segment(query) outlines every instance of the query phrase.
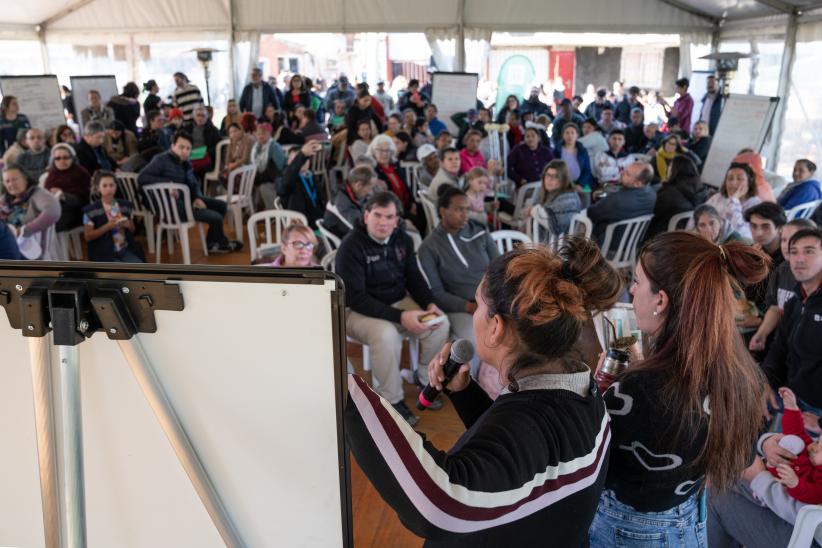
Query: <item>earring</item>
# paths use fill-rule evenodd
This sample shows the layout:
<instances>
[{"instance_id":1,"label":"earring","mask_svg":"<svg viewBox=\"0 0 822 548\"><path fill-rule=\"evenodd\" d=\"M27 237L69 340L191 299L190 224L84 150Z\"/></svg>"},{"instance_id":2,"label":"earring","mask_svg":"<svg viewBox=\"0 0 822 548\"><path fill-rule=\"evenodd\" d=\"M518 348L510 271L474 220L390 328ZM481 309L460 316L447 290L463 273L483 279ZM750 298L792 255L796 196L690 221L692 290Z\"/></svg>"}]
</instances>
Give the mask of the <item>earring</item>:
<instances>
[{"instance_id":1,"label":"earring","mask_svg":"<svg viewBox=\"0 0 822 548\"><path fill-rule=\"evenodd\" d=\"M653 314L653 316L658 316L659 314L659 312L658 311L654 311Z\"/></svg>"}]
</instances>

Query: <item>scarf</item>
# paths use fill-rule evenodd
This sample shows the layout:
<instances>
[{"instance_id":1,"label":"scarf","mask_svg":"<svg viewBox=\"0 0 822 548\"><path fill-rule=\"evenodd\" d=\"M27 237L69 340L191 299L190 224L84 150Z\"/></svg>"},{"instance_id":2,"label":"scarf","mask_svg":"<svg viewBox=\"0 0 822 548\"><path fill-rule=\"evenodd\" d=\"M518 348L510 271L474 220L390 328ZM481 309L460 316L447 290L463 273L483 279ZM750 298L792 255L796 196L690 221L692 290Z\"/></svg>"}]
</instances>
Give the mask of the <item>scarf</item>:
<instances>
[{"instance_id":1,"label":"scarf","mask_svg":"<svg viewBox=\"0 0 822 548\"><path fill-rule=\"evenodd\" d=\"M10 200L11 196L7 195L6 199L0 202L0 219L3 223L10 224L16 227L20 227L25 224L25 220L29 205L29 201L34 192L38 187L32 186L19 196Z\"/></svg>"},{"instance_id":2,"label":"scarf","mask_svg":"<svg viewBox=\"0 0 822 548\"><path fill-rule=\"evenodd\" d=\"M311 171L299 174L302 184L305 190L307 195L311 202L312 206L316 207L317 203L317 195L318 195L316 187L313 181L313 177Z\"/></svg>"},{"instance_id":3,"label":"scarf","mask_svg":"<svg viewBox=\"0 0 822 548\"><path fill-rule=\"evenodd\" d=\"M397 173L393 165L388 164L379 166L385 174L392 191L397 195L405 208L409 207L411 199L410 195L405 185Z\"/></svg>"},{"instance_id":4,"label":"scarf","mask_svg":"<svg viewBox=\"0 0 822 548\"><path fill-rule=\"evenodd\" d=\"M668 169L671 162L678 154L675 150L673 153L668 153L661 147L657 150L656 157L656 166L661 182L667 182L668 178Z\"/></svg>"}]
</instances>

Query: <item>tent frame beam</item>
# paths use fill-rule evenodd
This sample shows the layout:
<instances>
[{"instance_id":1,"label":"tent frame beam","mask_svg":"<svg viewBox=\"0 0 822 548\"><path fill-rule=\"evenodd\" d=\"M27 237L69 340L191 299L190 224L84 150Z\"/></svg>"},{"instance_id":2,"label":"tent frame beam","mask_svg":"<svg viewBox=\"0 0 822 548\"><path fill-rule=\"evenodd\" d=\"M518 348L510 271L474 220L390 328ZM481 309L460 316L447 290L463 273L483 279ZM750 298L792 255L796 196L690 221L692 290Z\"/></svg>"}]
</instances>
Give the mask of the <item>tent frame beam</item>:
<instances>
[{"instance_id":1,"label":"tent frame beam","mask_svg":"<svg viewBox=\"0 0 822 548\"><path fill-rule=\"evenodd\" d=\"M754 0L756 3L767 6L776 10L784 14L793 14L797 9L797 7L789 3L785 2L781 0Z\"/></svg>"},{"instance_id":2,"label":"tent frame beam","mask_svg":"<svg viewBox=\"0 0 822 548\"><path fill-rule=\"evenodd\" d=\"M688 13L694 16L701 18L710 22L713 24L717 24L720 19L708 13L693 7L679 0L658 0L662 3Z\"/></svg>"},{"instance_id":3,"label":"tent frame beam","mask_svg":"<svg viewBox=\"0 0 822 548\"><path fill-rule=\"evenodd\" d=\"M76 11L95 1L96 0L76 0L67 6L40 23L38 26L43 31L53 24L61 20Z\"/></svg>"},{"instance_id":4,"label":"tent frame beam","mask_svg":"<svg viewBox=\"0 0 822 548\"><path fill-rule=\"evenodd\" d=\"M792 75L796 53L798 21L799 16L793 12L789 17L788 25L786 30L783 54L780 68L777 95L780 99L776 111L771 131L772 141L767 160L770 171L776 171L778 161L789 98Z\"/></svg>"}]
</instances>

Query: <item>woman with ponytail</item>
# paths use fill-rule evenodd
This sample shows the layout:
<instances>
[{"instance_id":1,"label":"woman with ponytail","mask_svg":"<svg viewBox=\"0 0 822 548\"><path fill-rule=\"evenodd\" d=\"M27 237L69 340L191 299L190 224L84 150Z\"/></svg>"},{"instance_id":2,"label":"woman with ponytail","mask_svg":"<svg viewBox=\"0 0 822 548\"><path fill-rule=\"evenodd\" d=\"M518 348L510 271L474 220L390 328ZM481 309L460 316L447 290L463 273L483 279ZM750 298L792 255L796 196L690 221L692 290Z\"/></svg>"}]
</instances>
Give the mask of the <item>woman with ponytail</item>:
<instances>
[{"instance_id":1,"label":"woman with ponytail","mask_svg":"<svg viewBox=\"0 0 822 548\"><path fill-rule=\"evenodd\" d=\"M426 539L426 547L581 547L587 545L588 532L604 482L610 437L607 413L586 364L574 358L572 350L591 311L612 303L620 291L620 275L607 264L592 241L570 237L556 255L544 248L521 248L493 259L475 294L477 305L473 320L478 357L496 368L508 386L493 402L470 376L468 363L447 383L442 370L450 352L450 343L429 365L429 383L447 393L468 430L448 452L439 450L418 434L359 378L349 375L349 398L346 414L346 435L353 453L366 475L411 531Z\"/></svg>"},{"instance_id":2,"label":"woman with ponytail","mask_svg":"<svg viewBox=\"0 0 822 548\"><path fill-rule=\"evenodd\" d=\"M737 332L734 315L734 286L761 281L768 273L769 259L764 253L744 244L730 243L719 246L686 231L659 234L642 249L631 289L638 326L653 342L647 358L629 366L604 395L611 419L612 447L605 489L591 531L591 547L652 546L706 547L705 511L700 511L700 502L707 479L713 492L722 492L731 486L748 463L761 423L760 405L765 381Z\"/></svg>"}]
</instances>

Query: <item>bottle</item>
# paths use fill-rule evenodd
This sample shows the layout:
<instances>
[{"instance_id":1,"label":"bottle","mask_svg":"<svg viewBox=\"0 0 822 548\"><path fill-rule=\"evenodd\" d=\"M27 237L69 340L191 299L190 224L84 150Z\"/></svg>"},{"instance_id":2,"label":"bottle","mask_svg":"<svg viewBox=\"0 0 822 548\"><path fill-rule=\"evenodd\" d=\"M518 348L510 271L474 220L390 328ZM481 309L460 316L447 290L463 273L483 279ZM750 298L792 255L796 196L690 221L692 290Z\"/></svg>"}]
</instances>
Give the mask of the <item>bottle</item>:
<instances>
[{"instance_id":1,"label":"bottle","mask_svg":"<svg viewBox=\"0 0 822 548\"><path fill-rule=\"evenodd\" d=\"M616 379L619 374L627 367L630 357L628 351L616 348L610 348L607 353L606 358L602 366L597 372L595 376L595 382L603 394Z\"/></svg>"}]
</instances>

